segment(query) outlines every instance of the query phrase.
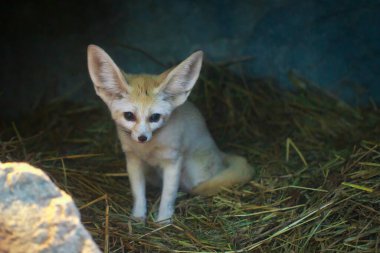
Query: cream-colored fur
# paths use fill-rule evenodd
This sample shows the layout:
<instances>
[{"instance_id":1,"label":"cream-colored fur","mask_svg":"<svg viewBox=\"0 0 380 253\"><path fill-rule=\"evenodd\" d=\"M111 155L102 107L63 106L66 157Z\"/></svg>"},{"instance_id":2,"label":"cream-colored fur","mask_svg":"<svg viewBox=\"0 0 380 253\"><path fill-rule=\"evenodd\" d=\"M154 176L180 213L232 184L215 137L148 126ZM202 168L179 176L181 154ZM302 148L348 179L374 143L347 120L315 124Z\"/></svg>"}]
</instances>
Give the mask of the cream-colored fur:
<instances>
[{"instance_id":1,"label":"cream-colored fur","mask_svg":"<svg viewBox=\"0 0 380 253\"><path fill-rule=\"evenodd\" d=\"M88 48L88 63L89 71L97 93L107 105L116 124L118 133L122 148L126 155L128 173L134 198L133 217L139 219L146 219L146 205L145 188L146 180L156 185L162 184L162 194L157 218L157 222L169 222L174 212L174 205L178 189L202 195L208 195L216 193L223 187L228 187L237 183L245 183L251 179L253 171L244 158L238 156L225 154L218 149L209 132L202 116L195 106L186 100L198 78L202 62L203 52L197 51L177 66L159 75L131 75L123 73L102 49L91 44ZM159 114L159 120L152 120L153 114Z\"/></svg>"}]
</instances>

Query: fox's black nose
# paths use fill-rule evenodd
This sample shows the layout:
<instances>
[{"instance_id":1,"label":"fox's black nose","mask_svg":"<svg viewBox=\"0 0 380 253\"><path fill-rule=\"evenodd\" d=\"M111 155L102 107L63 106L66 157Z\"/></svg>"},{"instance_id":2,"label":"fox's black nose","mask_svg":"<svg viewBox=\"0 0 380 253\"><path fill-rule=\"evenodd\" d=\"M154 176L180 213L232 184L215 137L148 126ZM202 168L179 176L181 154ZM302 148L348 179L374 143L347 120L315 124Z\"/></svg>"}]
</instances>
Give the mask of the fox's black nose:
<instances>
[{"instance_id":1,"label":"fox's black nose","mask_svg":"<svg viewBox=\"0 0 380 253\"><path fill-rule=\"evenodd\" d=\"M147 139L148 138L144 135L142 135L138 137L138 140L141 142L145 142Z\"/></svg>"}]
</instances>

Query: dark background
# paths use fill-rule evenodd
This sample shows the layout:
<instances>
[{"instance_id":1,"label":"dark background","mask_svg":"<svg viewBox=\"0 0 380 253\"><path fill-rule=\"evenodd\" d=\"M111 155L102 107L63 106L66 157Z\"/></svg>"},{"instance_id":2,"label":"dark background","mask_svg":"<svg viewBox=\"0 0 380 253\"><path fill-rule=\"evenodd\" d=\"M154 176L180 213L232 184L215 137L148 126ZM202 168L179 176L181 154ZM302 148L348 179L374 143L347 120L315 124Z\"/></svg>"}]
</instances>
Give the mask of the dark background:
<instances>
[{"instance_id":1,"label":"dark background","mask_svg":"<svg viewBox=\"0 0 380 253\"><path fill-rule=\"evenodd\" d=\"M102 46L126 72L162 72L165 68L134 48L142 49L166 65L174 64L199 48L204 50L208 61L221 62L254 57L250 60L233 65L232 70L254 77L272 77L285 87L290 87L289 72L296 73L304 78L353 104L364 104L370 99L380 103L380 87L378 83L380 76L380 1L346 0L333 1L329 0L259 0L243 1L223 0L201 1L155 1L151 0L129 1L116 0L78 1L2 1L0 11L1 34L0 39L0 55L2 62L0 77L0 117L17 117L57 98L69 99L76 102L91 103L96 98L87 72L86 57L86 46L91 43Z\"/></svg>"}]
</instances>

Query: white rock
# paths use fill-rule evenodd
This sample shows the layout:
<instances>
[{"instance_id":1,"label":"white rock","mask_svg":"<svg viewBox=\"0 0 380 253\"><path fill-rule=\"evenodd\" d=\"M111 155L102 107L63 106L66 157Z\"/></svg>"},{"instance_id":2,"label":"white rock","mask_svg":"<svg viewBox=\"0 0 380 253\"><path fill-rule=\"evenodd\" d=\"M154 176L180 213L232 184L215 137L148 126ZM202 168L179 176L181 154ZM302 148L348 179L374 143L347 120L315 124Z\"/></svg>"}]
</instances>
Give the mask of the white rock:
<instances>
[{"instance_id":1,"label":"white rock","mask_svg":"<svg viewBox=\"0 0 380 253\"><path fill-rule=\"evenodd\" d=\"M0 252L19 253L34 252L41 252L72 253L81 252L85 253L90 252L100 252L87 230L83 226L80 221L80 214L71 197L57 187L44 172L25 163L0 163Z\"/></svg>"}]
</instances>

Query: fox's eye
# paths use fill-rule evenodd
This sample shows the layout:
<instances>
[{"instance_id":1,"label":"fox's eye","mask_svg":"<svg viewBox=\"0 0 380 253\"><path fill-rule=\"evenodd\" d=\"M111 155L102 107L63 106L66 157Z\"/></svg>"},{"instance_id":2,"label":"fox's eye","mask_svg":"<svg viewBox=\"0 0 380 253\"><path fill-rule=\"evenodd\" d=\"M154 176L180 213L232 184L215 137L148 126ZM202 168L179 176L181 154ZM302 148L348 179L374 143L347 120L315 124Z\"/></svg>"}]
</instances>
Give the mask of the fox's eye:
<instances>
[{"instance_id":1,"label":"fox's eye","mask_svg":"<svg viewBox=\"0 0 380 253\"><path fill-rule=\"evenodd\" d=\"M124 112L124 116L127 121L134 121L136 120L135 115L131 112Z\"/></svg>"},{"instance_id":2,"label":"fox's eye","mask_svg":"<svg viewBox=\"0 0 380 253\"><path fill-rule=\"evenodd\" d=\"M160 119L161 115L157 113L155 113L151 115L149 119L150 122L158 122Z\"/></svg>"}]
</instances>

